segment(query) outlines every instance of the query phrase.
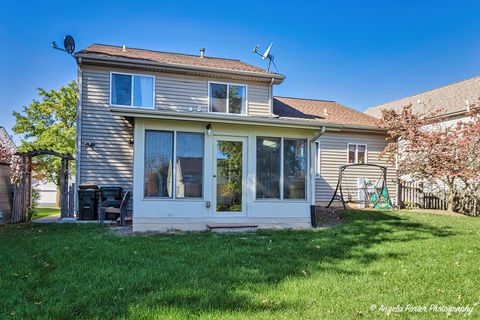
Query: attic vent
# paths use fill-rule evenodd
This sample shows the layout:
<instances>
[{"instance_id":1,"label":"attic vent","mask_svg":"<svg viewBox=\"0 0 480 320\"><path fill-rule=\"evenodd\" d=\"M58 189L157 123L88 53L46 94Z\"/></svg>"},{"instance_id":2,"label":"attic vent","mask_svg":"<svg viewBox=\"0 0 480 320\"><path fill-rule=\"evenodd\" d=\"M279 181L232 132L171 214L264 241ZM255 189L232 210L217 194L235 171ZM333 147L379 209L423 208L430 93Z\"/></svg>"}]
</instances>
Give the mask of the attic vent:
<instances>
[{"instance_id":1,"label":"attic vent","mask_svg":"<svg viewBox=\"0 0 480 320\"><path fill-rule=\"evenodd\" d=\"M327 108L324 108L324 116L328 116L329 115L327 111Z\"/></svg>"},{"instance_id":2,"label":"attic vent","mask_svg":"<svg viewBox=\"0 0 480 320\"><path fill-rule=\"evenodd\" d=\"M122 50L124 52L128 51L127 50L125 43L124 45L123 43Z\"/></svg>"},{"instance_id":3,"label":"attic vent","mask_svg":"<svg viewBox=\"0 0 480 320\"><path fill-rule=\"evenodd\" d=\"M200 57L203 58L204 58L205 48L200 48Z\"/></svg>"}]
</instances>

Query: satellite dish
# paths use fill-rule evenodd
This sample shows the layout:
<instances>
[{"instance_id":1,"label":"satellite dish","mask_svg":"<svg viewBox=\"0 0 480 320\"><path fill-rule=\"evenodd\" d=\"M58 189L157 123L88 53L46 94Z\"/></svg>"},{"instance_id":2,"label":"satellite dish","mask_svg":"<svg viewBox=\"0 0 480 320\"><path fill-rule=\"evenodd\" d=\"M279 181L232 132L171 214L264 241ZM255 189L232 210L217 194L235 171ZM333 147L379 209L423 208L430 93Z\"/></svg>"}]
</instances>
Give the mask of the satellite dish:
<instances>
[{"instance_id":1,"label":"satellite dish","mask_svg":"<svg viewBox=\"0 0 480 320\"><path fill-rule=\"evenodd\" d=\"M274 56L271 54L271 50L273 45L273 41L268 47L264 53L262 54L258 52L259 46L260 45L256 45L252 51L260 56L261 56L262 60L264 60L268 59L269 61L267 72L270 72L270 68L273 63L274 66L276 70L277 68L273 60L274 60Z\"/></svg>"},{"instance_id":2,"label":"satellite dish","mask_svg":"<svg viewBox=\"0 0 480 320\"><path fill-rule=\"evenodd\" d=\"M271 47L272 49L273 41L269 46L265 52L262 57L262 60L264 60L271 57L273 60L273 56L270 55Z\"/></svg>"},{"instance_id":3,"label":"satellite dish","mask_svg":"<svg viewBox=\"0 0 480 320\"><path fill-rule=\"evenodd\" d=\"M66 35L64 39L64 48L67 53L71 54L74 52L75 48L75 42L72 36L68 35Z\"/></svg>"},{"instance_id":4,"label":"satellite dish","mask_svg":"<svg viewBox=\"0 0 480 320\"><path fill-rule=\"evenodd\" d=\"M64 49L59 48L56 42L52 40L51 47L54 49L66 52L72 56L73 58L73 54L75 50L75 42L72 36L68 35L67 34L64 38Z\"/></svg>"}]
</instances>

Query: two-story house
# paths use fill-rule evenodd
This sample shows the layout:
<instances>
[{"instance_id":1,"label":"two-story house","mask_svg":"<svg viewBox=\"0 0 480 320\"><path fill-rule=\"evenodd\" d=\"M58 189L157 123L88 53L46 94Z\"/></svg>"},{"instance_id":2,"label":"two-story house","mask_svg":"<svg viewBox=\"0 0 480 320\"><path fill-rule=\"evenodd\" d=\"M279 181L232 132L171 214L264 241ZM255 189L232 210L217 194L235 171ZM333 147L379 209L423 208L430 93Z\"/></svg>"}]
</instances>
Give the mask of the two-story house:
<instances>
[{"instance_id":1,"label":"two-story house","mask_svg":"<svg viewBox=\"0 0 480 320\"><path fill-rule=\"evenodd\" d=\"M392 110L399 111L406 106L411 105L414 113L434 116L440 118L441 121L440 126L449 126L454 125L459 121L466 121L469 117L468 115L473 104L476 108L480 100L480 76L449 84L445 86L433 89L423 92L368 108L365 113L374 117L380 118L382 110Z\"/></svg>"},{"instance_id":2,"label":"two-story house","mask_svg":"<svg viewBox=\"0 0 480 320\"><path fill-rule=\"evenodd\" d=\"M376 125L375 118L330 101L274 97L273 88L285 81L285 76L236 60L207 57L203 51L198 56L95 44L75 54L79 68L78 77L80 91L77 128L77 184L117 185L133 192L132 216L134 231L181 229L186 230L202 230L213 224L255 225L262 228L277 227L310 227L312 207L329 200L336 185L339 164L366 162L388 165L390 169L389 186L394 196L394 168L378 157L385 145L385 130ZM370 168L358 168L356 173L373 179L379 174ZM352 179L349 183L355 188L357 183Z\"/></svg>"}]
</instances>

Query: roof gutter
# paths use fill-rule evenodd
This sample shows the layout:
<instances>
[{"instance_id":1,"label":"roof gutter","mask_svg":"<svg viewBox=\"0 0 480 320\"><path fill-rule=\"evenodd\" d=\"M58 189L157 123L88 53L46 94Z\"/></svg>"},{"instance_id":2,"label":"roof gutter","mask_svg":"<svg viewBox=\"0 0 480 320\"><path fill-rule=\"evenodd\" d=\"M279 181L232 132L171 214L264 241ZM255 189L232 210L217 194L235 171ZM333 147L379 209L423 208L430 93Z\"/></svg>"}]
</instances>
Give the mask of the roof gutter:
<instances>
[{"instance_id":1,"label":"roof gutter","mask_svg":"<svg viewBox=\"0 0 480 320\"><path fill-rule=\"evenodd\" d=\"M295 128L312 129L317 130L322 127L322 134L326 131L345 131L352 130L352 131L386 132L387 128L368 126L344 125L332 123L310 121L308 120L297 120L274 117L260 117L240 115L228 115L211 113L197 112L184 112L166 111L155 109L144 109L124 107L110 107L110 111L115 114L126 117L132 117L158 119L180 120L193 121L199 121L236 124L247 125L257 125Z\"/></svg>"},{"instance_id":2,"label":"roof gutter","mask_svg":"<svg viewBox=\"0 0 480 320\"><path fill-rule=\"evenodd\" d=\"M272 78L275 80L275 84L281 84L285 78L285 75L277 74L256 72L233 70L209 67L203 67L181 64L171 64L139 59L133 59L117 57L111 57L97 56L93 57L89 54L75 53L74 58L78 59L79 63L98 62L108 63L110 65L116 65L120 67L130 66L131 67L137 67L142 66L169 72L179 71L188 72L206 72L225 75L225 74L250 77L254 78L263 79L261 80L270 82Z\"/></svg>"},{"instance_id":3,"label":"roof gutter","mask_svg":"<svg viewBox=\"0 0 480 320\"><path fill-rule=\"evenodd\" d=\"M324 125L323 124L310 121L295 120L274 118L272 117L260 117L237 115L225 115L208 113L194 112L177 112L153 110L140 110L136 108L110 107L110 111L115 114L122 116L129 117L160 119L191 121L201 121L215 123L224 123L246 125L252 125L295 128L317 130Z\"/></svg>"},{"instance_id":4,"label":"roof gutter","mask_svg":"<svg viewBox=\"0 0 480 320\"><path fill-rule=\"evenodd\" d=\"M440 119L452 117L463 115L465 115L470 112L470 108L466 108L461 110L449 112L450 113L440 114L432 117L432 119Z\"/></svg>"},{"instance_id":5,"label":"roof gutter","mask_svg":"<svg viewBox=\"0 0 480 320\"><path fill-rule=\"evenodd\" d=\"M329 131L360 131L379 132L387 132L388 128L374 126L370 126L352 125L344 124L328 123L326 122L321 124L325 125Z\"/></svg>"}]
</instances>

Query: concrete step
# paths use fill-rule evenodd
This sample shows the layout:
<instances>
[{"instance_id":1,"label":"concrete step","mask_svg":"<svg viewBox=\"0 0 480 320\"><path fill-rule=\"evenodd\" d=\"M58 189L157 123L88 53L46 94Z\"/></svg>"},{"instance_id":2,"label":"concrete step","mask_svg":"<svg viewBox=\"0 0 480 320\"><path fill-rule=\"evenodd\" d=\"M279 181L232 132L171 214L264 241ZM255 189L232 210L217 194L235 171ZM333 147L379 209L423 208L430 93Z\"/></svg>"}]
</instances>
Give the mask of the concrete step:
<instances>
[{"instance_id":1,"label":"concrete step","mask_svg":"<svg viewBox=\"0 0 480 320\"><path fill-rule=\"evenodd\" d=\"M249 232L256 231L259 225L251 224L227 223L219 223L217 224L207 224L207 227L210 231L215 232Z\"/></svg>"}]
</instances>

